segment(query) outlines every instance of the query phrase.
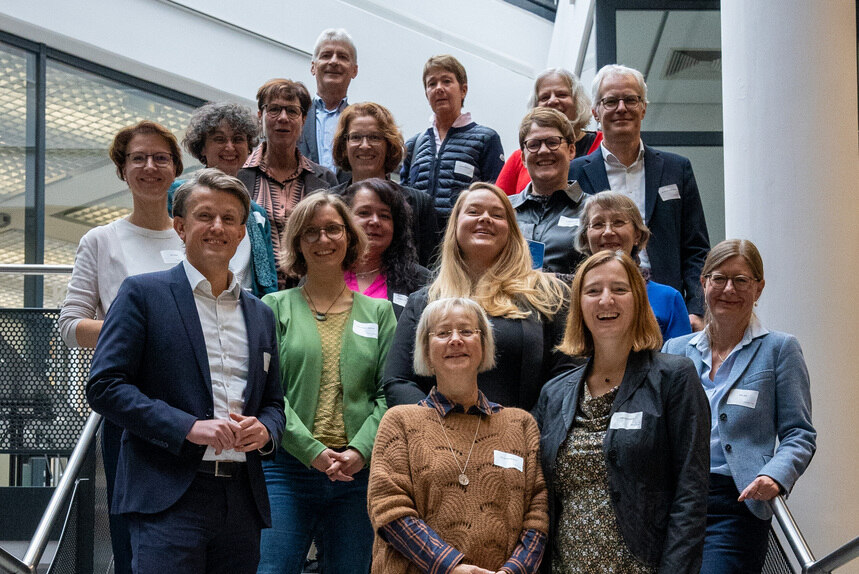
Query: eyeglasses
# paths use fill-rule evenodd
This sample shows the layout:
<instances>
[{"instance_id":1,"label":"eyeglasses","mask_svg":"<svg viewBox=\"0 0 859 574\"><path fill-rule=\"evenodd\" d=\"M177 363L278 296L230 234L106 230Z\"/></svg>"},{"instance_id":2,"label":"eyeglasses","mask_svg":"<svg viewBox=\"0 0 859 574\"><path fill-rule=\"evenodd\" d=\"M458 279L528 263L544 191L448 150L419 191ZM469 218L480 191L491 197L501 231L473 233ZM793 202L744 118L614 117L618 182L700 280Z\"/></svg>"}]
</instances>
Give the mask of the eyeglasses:
<instances>
[{"instance_id":1,"label":"eyeglasses","mask_svg":"<svg viewBox=\"0 0 859 574\"><path fill-rule=\"evenodd\" d=\"M610 221L596 221L589 224L588 227L593 230L598 232L602 232L609 228L616 231L621 229L630 223L630 221L618 218Z\"/></svg>"},{"instance_id":2,"label":"eyeglasses","mask_svg":"<svg viewBox=\"0 0 859 574\"><path fill-rule=\"evenodd\" d=\"M341 224L330 224L320 228L316 227L309 227L301 232L301 238L308 243L315 243L321 238L321 234L324 232L327 237L332 240L340 239L343 235L345 230L345 225Z\"/></svg>"},{"instance_id":3,"label":"eyeglasses","mask_svg":"<svg viewBox=\"0 0 859 574\"><path fill-rule=\"evenodd\" d=\"M235 147L248 142L246 135L234 135L230 138L223 135L218 134L210 137L209 140L214 143L220 145L225 145L230 141Z\"/></svg>"},{"instance_id":4,"label":"eyeglasses","mask_svg":"<svg viewBox=\"0 0 859 574\"><path fill-rule=\"evenodd\" d=\"M557 150L565 139L559 136L552 136L547 138L537 139L537 138L524 141L524 146L529 152L534 153L538 152L544 143L548 149L548 150L553 151Z\"/></svg>"},{"instance_id":5,"label":"eyeglasses","mask_svg":"<svg viewBox=\"0 0 859 574\"><path fill-rule=\"evenodd\" d=\"M461 339L469 339L479 334L482 330L469 328L459 329L456 328L448 330L443 330L435 332L430 332L429 335L441 341L447 341L451 339L454 333L458 333Z\"/></svg>"},{"instance_id":6,"label":"eyeglasses","mask_svg":"<svg viewBox=\"0 0 859 574\"><path fill-rule=\"evenodd\" d=\"M744 292L749 290L758 279L753 278L743 275L728 276L720 273L712 273L704 276L716 287L721 290L726 288L729 280L736 291Z\"/></svg>"},{"instance_id":7,"label":"eyeglasses","mask_svg":"<svg viewBox=\"0 0 859 574\"><path fill-rule=\"evenodd\" d=\"M378 133L364 134L354 133L350 133L347 137L348 143L355 145L359 145L366 139L370 145L377 145L382 143L385 141L383 136Z\"/></svg>"},{"instance_id":8,"label":"eyeglasses","mask_svg":"<svg viewBox=\"0 0 859 574\"><path fill-rule=\"evenodd\" d=\"M606 110L615 110L621 101L622 101L626 109L633 110L637 109L642 102L642 97L635 95L637 96L626 96L622 98L612 97L603 98L599 100Z\"/></svg>"},{"instance_id":9,"label":"eyeglasses","mask_svg":"<svg viewBox=\"0 0 859 574\"><path fill-rule=\"evenodd\" d=\"M302 116L302 107L292 105L284 106L273 104L271 105L265 105L264 108L268 117L272 119L278 118L285 111L288 119L294 120Z\"/></svg>"},{"instance_id":10,"label":"eyeglasses","mask_svg":"<svg viewBox=\"0 0 859 574\"><path fill-rule=\"evenodd\" d=\"M130 164L137 167L141 167L146 165L149 157L151 157L156 166L164 167L172 164L174 160L174 155L167 153L157 153L153 154L137 153L131 153L125 155Z\"/></svg>"}]
</instances>

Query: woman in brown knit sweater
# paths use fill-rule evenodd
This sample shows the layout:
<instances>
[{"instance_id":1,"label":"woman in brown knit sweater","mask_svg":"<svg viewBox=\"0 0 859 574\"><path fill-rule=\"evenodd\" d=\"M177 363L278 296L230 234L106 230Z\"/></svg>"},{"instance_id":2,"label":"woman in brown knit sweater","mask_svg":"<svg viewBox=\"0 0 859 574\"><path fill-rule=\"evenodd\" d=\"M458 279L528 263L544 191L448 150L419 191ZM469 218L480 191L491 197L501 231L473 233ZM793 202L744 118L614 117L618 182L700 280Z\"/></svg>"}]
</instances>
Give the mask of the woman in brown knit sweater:
<instances>
[{"instance_id":1,"label":"woman in brown knit sweater","mask_svg":"<svg viewBox=\"0 0 859 574\"><path fill-rule=\"evenodd\" d=\"M436 385L420 404L393 407L382 418L373 451L368 492L369 513L375 532L372 572L390 574L428 572L459 574L523 574L536 572L542 557L548 529L547 496L538 456L539 431L533 418L525 411L492 403L477 388L477 373L494 367L494 341L488 319L481 307L470 299L448 297L428 304L417 327L414 357L415 373L435 377Z\"/></svg>"}]
</instances>

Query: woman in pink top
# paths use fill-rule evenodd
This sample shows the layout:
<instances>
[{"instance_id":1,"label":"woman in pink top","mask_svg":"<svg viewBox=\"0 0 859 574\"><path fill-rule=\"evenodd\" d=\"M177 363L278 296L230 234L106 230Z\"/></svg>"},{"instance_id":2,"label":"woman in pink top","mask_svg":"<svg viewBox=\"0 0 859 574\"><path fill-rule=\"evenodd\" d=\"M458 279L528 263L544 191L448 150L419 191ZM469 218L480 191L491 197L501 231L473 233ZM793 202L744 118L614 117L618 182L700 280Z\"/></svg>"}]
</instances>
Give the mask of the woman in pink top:
<instances>
[{"instance_id":1,"label":"woman in pink top","mask_svg":"<svg viewBox=\"0 0 859 574\"><path fill-rule=\"evenodd\" d=\"M369 244L366 254L345 274L346 284L350 289L374 298L386 298L392 302L396 316L400 315L410 294L424 286L430 278L430 272L418 264L412 233L412 213L396 183L384 179L370 178L351 185L342 197L350 207L356 220L366 233Z\"/></svg>"},{"instance_id":2,"label":"woman in pink top","mask_svg":"<svg viewBox=\"0 0 859 574\"><path fill-rule=\"evenodd\" d=\"M597 149L602 139L602 132L585 131L591 119L591 102L579 80L573 73L562 68L550 68L541 73L536 79L534 90L529 103L531 109L538 107L549 107L557 110L567 116L573 126L575 138L575 158L590 154ZM522 160L521 150L517 149L510 156L506 162L495 183L509 195L521 192L531 180Z\"/></svg>"}]
</instances>

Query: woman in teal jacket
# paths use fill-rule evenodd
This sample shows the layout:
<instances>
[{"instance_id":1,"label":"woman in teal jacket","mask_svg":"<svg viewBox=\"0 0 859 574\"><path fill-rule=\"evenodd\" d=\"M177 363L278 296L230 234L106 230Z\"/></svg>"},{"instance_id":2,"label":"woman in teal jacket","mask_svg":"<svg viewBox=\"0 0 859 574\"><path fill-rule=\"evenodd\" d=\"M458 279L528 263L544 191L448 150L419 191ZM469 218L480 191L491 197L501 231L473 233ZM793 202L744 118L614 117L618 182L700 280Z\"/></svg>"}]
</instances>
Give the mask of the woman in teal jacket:
<instances>
[{"instance_id":1,"label":"woman in teal jacket","mask_svg":"<svg viewBox=\"0 0 859 574\"><path fill-rule=\"evenodd\" d=\"M263 299L275 313L287 426L273 460L263 462L272 510L272 528L262 531L260 573L300 573L314 533L324 550L321 568L326 572L367 574L369 568L374 534L368 517L366 504L369 461L380 419L387 408L380 379L397 321L388 300L370 298L346 288L343 272L354 264L366 248L366 237L338 196L323 192L311 195L298 204L287 222L284 267L292 274L306 277L303 286L267 295Z\"/></svg>"}]
</instances>

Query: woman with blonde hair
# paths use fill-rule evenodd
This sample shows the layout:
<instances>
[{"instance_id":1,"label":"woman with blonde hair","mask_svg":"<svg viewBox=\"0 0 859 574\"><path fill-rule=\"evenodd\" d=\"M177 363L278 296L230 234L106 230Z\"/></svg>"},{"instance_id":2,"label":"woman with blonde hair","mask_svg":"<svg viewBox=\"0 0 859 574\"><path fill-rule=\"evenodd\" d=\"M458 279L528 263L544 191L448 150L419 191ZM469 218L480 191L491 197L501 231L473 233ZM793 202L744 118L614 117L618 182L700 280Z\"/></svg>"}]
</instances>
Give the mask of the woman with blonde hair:
<instances>
[{"instance_id":1,"label":"woman with blonde hair","mask_svg":"<svg viewBox=\"0 0 859 574\"><path fill-rule=\"evenodd\" d=\"M476 301L490 317L498 350L496 367L477 376L479 387L491 401L508 406L532 409L543 383L574 365L573 359L553 349L562 336L566 287L552 276L533 269L527 244L518 227L514 210L504 192L492 184L475 183L461 193L452 210L442 245L437 277L429 286L411 295L400 318L385 370L384 383L388 405L413 404L424 398L432 386L432 379L415 373L412 364L415 331L420 314L429 302L448 297L467 297Z\"/></svg>"},{"instance_id":2,"label":"woman with blonde hair","mask_svg":"<svg viewBox=\"0 0 859 574\"><path fill-rule=\"evenodd\" d=\"M699 573L706 523L709 422L707 401L690 360L660 353L661 339L659 327L648 303L645 285L634 261L624 252L604 250L586 259L579 268L574 279L565 335L559 350L588 359L586 363L545 384L533 413L541 429L540 447L543 469L549 492L550 547L546 557L552 572Z\"/></svg>"}]
</instances>

